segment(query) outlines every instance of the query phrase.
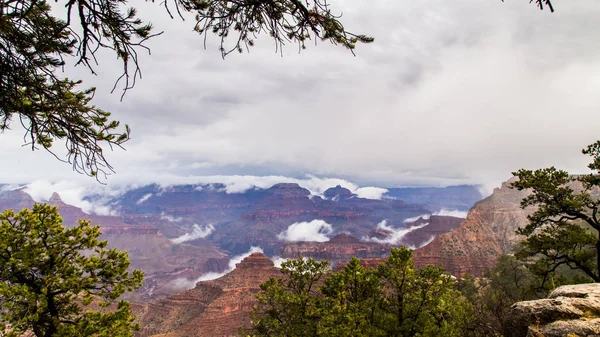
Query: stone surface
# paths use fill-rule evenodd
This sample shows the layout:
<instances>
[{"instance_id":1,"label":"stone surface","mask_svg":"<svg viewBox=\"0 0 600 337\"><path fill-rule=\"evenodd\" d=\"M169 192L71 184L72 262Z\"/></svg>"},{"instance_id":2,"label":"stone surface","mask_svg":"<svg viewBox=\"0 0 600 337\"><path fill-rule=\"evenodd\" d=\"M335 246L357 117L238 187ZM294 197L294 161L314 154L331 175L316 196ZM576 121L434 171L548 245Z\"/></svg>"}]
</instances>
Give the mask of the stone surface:
<instances>
[{"instance_id":1,"label":"stone surface","mask_svg":"<svg viewBox=\"0 0 600 337\"><path fill-rule=\"evenodd\" d=\"M419 219L411 225L416 226L423 223L428 223L425 227L418 228L406 234L402 239L401 243L409 247L418 248L430 243L437 236L451 231L457 228L462 223L464 219L450 216L437 216L433 215L428 219Z\"/></svg>"},{"instance_id":2,"label":"stone surface","mask_svg":"<svg viewBox=\"0 0 600 337\"><path fill-rule=\"evenodd\" d=\"M327 242L301 242L287 243L281 246L280 256L287 259L294 259L302 257L313 258L319 260L328 260L329 264L333 269L346 263L354 256L360 258L367 258L384 257L388 256L391 245L386 245L370 242L364 242L357 239L350 235L342 233L337 235Z\"/></svg>"},{"instance_id":3,"label":"stone surface","mask_svg":"<svg viewBox=\"0 0 600 337\"><path fill-rule=\"evenodd\" d=\"M143 329L136 335L141 337L156 336L182 337L187 336L235 336L240 327L250 327L250 313L253 305L257 303L254 295L260 291L259 285L272 277L277 277L281 275L278 268L274 267L273 262L262 253L253 253L238 264L233 271L215 280L199 282L194 289L179 293L153 303L133 305Z\"/></svg>"},{"instance_id":4,"label":"stone surface","mask_svg":"<svg viewBox=\"0 0 600 337\"><path fill-rule=\"evenodd\" d=\"M508 318L503 328L505 337L544 336L549 337L578 336L588 336L600 334L600 284L594 283L559 287L545 299L519 302L514 304L508 314Z\"/></svg>"},{"instance_id":5,"label":"stone surface","mask_svg":"<svg viewBox=\"0 0 600 337\"><path fill-rule=\"evenodd\" d=\"M334 200L338 200L342 199L342 200L351 198L357 196L354 194L349 190L340 186L340 185L335 186L337 187L333 187L326 190L323 194L325 198Z\"/></svg>"},{"instance_id":6,"label":"stone surface","mask_svg":"<svg viewBox=\"0 0 600 337\"><path fill-rule=\"evenodd\" d=\"M510 253L513 246L523 238L514 233L518 228L527 225L527 215L531 213L531 209L524 210L520 208L520 201L529 193L509 188L510 181L502 184L501 188L496 188L490 196L476 203L469 212L466 219L453 231L439 235L429 244L416 250L414 259L416 266L423 266L429 264L441 264L445 266L446 270L456 276L460 276L469 273L480 277L486 268L494 265L497 257L503 253Z\"/></svg>"}]
</instances>

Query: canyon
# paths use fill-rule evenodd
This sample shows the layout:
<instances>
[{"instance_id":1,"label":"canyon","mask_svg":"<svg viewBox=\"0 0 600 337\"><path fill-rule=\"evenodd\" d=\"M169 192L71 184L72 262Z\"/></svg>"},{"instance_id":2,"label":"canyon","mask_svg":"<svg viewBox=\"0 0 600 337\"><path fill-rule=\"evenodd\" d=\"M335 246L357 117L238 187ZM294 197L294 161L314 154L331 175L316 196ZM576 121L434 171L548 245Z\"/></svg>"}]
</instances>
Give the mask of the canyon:
<instances>
[{"instance_id":1,"label":"canyon","mask_svg":"<svg viewBox=\"0 0 600 337\"><path fill-rule=\"evenodd\" d=\"M466 186L442 189L390 189L392 195L404 192L416 203L408 203L393 196L376 199L362 198L342 186L334 186L317 195L297 184L282 183L266 188L253 187L241 192L229 193L224 184L160 186L156 184L132 188L118 195L89 194L84 197L85 202L106 205L112 212L102 215L85 213L81 208L65 203L56 192L45 201L58 207L66 226L74 226L79 219L91 220L92 225L99 225L110 247L128 251L133 269L141 269L146 273L142 289L127 295L127 299L143 302L159 299L193 287L195 280L210 278L230 270L230 259L258 247L268 256L284 258L307 256L330 260L333 265L342 264L354 255L366 258L385 257L394 243L418 247L428 242L435 236L456 227L462 219L446 217L448 224L443 225L438 221L444 217L428 216L441 207L470 203L478 192L477 188ZM0 209L19 209L32 207L34 201L25 188L0 186ZM316 221L322 225L305 238L284 237L280 236L293 225L301 228ZM431 205L436 193L442 195L434 208L430 209L419 203ZM309 242L317 233L327 242ZM408 230L408 234L400 241L401 230Z\"/></svg>"},{"instance_id":2,"label":"canyon","mask_svg":"<svg viewBox=\"0 0 600 337\"><path fill-rule=\"evenodd\" d=\"M492 266L499 254L508 253L521 238L514 233L517 228L525 225L531 210L521 210L520 201L527 193L511 189L509 180L484 199L474 202L465 219L443 215L444 204L458 206L468 203L472 195L452 198L444 188L439 200L429 191L410 190L405 194L412 203L393 198L371 199L360 198L341 186L332 187L319 196L295 184L277 184L265 189L254 188L242 193L226 193L220 185L206 186L187 185L164 187L152 185L134 189L110 200L118 215L103 215L87 214L77 207L64 203L57 193L46 201L57 206L67 226L73 226L80 217L99 225L110 246L128 251L132 268L142 269L146 275L143 287L128 296L143 328L138 336L226 336L236 334L239 327L250 325L250 312L261 283L281 274L273 262L302 257L328 260L333 270L340 268L353 256L358 256L368 267L375 267L385 259L391 247L403 245L413 248L415 265L441 264L453 275L460 276L466 273L481 276L486 268ZM0 191L0 209L32 207L33 199L21 189ZM305 229L316 223L319 241L291 240L290 230L295 223ZM232 266L233 256L246 256L238 263Z\"/></svg>"},{"instance_id":3,"label":"canyon","mask_svg":"<svg viewBox=\"0 0 600 337\"><path fill-rule=\"evenodd\" d=\"M429 264L442 264L446 270L456 276L461 276L467 273L477 276L482 276L485 269L494 265L499 255L512 253L513 246L523 239L515 233L519 227L523 227L528 223L527 216L533 212L531 208L523 210L520 205L521 201L529 192L510 188L511 179L494 190L490 196L476 203L468 213L467 217L456 230L437 235L432 242L414 251L414 261L417 266L423 266Z\"/></svg>"}]
</instances>

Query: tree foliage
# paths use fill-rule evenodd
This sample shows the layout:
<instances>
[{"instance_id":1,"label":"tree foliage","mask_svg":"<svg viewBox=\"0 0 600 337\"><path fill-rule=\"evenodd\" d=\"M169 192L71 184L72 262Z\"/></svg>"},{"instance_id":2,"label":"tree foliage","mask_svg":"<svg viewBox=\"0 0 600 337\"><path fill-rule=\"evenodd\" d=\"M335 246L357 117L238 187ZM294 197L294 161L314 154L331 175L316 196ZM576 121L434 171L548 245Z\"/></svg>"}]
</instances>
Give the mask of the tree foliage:
<instances>
[{"instance_id":1,"label":"tree foliage","mask_svg":"<svg viewBox=\"0 0 600 337\"><path fill-rule=\"evenodd\" d=\"M98 226L90 226L89 221L79 220L79 224L72 228L65 228L56 207L45 204L35 204L32 210L26 209L16 213L10 209L0 214L0 298L0 335L10 337L29 331L38 337L61 336L132 336L132 331L137 328L128 302L117 299L126 291L131 291L140 287L144 274L138 270L128 273L129 260L126 252L106 248L107 242L97 240L101 234Z\"/></svg>"},{"instance_id":2,"label":"tree foliage","mask_svg":"<svg viewBox=\"0 0 600 337\"><path fill-rule=\"evenodd\" d=\"M300 258L282 263L281 270L283 278L271 278L260 286L262 291L257 297L263 311L254 313L256 323L254 327L258 335L271 336L317 336L319 318L322 317L321 296L318 290L319 283L328 271L328 265L326 261L319 262L313 259L304 260Z\"/></svg>"},{"instance_id":3,"label":"tree foliage","mask_svg":"<svg viewBox=\"0 0 600 337\"><path fill-rule=\"evenodd\" d=\"M487 268L482 278L476 279L470 275L465 275L458 283L457 287L473 306L473 314L470 326L471 328L470 334L474 336L489 337L501 336L503 327L509 310L515 302L538 299L545 297L549 290L540 288L540 279L527 268L526 264L509 255L500 255L494 268ZM557 279L554 286L560 285Z\"/></svg>"},{"instance_id":4,"label":"tree foliage","mask_svg":"<svg viewBox=\"0 0 600 337\"><path fill-rule=\"evenodd\" d=\"M454 282L442 267L430 266L417 270L412 263L412 252L404 247L399 249L392 248L389 259L374 270L363 267L355 257L339 273L325 273L326 263L299 259L282 264L283 279L272 278L261 286L262 292L257 295L259 302L253 313L253 329L249 334L257 336L458 336L464 336L469 323L470 305L454 287ZM309 292L307 284L312 284ZM308 279L314 282L301 281Z\"/></svg>"},{"instance_id":5,"label":"tree foliage","mask_svg":"<svg viewBox=\"0 0 600 337\"><path fill-rule=\"evenodd\" d=\"M583 153L592 157L592 161L588 166L593 172L586 175L571 175L567 172L553 167L534 171L522 169L512 174L520 179L511 185L520 190L530 190L531 194L521 201L522 208L535 207L535 211L528 217L529 223L516 232L527 237L522 244L522 248L515 254L518 258L532 261L532 271L542 277L542 283L546 282L563 266L580 271L596 282L600 282L600 220L597 215L600 204L599 191L600 185L600 140L584 149Z\"/></svg>"}]
</instances>

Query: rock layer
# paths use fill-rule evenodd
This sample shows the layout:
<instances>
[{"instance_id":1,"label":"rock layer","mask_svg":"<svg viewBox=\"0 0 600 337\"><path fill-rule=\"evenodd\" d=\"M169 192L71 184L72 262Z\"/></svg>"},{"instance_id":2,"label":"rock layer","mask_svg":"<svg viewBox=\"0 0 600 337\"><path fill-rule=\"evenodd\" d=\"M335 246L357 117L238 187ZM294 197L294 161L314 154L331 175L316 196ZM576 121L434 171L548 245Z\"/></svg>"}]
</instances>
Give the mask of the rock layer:
<instances>
[{"instance_id":1,"label":"rock layer","mask_svg":"<svg viewBox=\"0 0 600 337\"><path fill-rule=\"evenodd\" d=\"M294 259L302 257L313 258L319 260L328 260L330 266L333 268L344 264L354 256L360 258L367 258L384 257L388 255L391 245L386 245L377 243L360 241L349 234L342 233L336 236L327 242L306 242L286 243L281 248L281 257L288 259Z\"/></svg>"},{"instance_id":2,"label":"rock layer","mask_svg":"<svg viewBox=\"0 0 600 337\"><path fill-rule=\"evenodd\" d=\"M254 295L260 291L260 284L272 277L277 277L281 275L278 268L274 267L273 262L262 253L253 253L237 264L236 269L222 277L214 280L199 282L194 289L168 297L155 303L134 306L134 310L138 314L142 329L137 335L141 337L156 336L180 337L189 336L229 336L236 335L240 327L250 328L250 313L253 305L257 303Z\"/></svg>"},{"instance_id":3,"label":"rock layer","mask_svg":"<svg viewBox=\"0 0 600 337\"><path fill-rule=\"evenodd\" d=\"M469 212L466 219L453 231L438 236L430 243L414 252L414 261L417 266L422 266L430 264L443 264L447 270L454 275L459 276L469 273L480 277L486 268L494 265L497 257L503 253L510 253L513 246L523 239L514 233L518 228L527 225L527 215L531 213L532 209L522 210L519 203L529 193L509 188L510 181L502 184L501 188L496 188L490 196L476 203Z\"/></svg>"},{"instance_id":4,"label":"rock layer","mask_svg":"<svg viewBox=\"0 0 600 337\"><path fill-rule=\"evenodd\" d=\"M559 287L549 295L547 299L519 302L512 306L503 328L505 337L535 337L539 336L552 337L575 336L595 336L600 335L600 283L586 284L563 286Z\"/></svg>"}]
</instances>

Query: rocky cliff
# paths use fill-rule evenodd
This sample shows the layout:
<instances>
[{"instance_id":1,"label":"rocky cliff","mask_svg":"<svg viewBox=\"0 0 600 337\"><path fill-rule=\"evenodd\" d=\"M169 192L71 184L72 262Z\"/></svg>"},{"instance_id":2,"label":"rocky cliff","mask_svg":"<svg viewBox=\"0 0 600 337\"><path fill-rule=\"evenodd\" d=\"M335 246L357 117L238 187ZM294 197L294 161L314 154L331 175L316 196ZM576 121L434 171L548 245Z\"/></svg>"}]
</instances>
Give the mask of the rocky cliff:
<instances>
[{"instance_id":1,"label":"rocky cliff","mask_svg":"<svg viewBox=\"0 0 600 337\"><path fill-rule=\"evenodd\" d=\"M402 237L401 243L409 247L421 247L431 242L436 237L440 235L451 231L457 228L465 219L449 216L439 216L433 215L426 219L420 219L416 221L408 226L419 227L414 230L409 232ZM418 226L425 223L428 224L423 227Z\"/></svg>"},{"instance_id":2,"label":"rocky cliff","mask_svg":"<svg viewBox=\"0 0 600 337\"><path fill-rule=\"evenodd\" d=\"M368 238L378 238L380 242L366 241L364 237L360 240L347 233L340 233L326 242L298 242L284 243L281 247L278 255L284 258L291 259L302 257L310 257L320 260L328 260L332 268L343 265L349 261L354 256L363 259L374 259L387 257L392 246L405 245L409 247L420 247L429 242L436 236L450 231L459 226L464 219L446 216L431 216L426 219L420 218L413 222L403 224L408 232L401 237L397 243L385 243L386 240L395 234L390 231L383 229L377 229L370 231Z\"/></svg>"},{"instance_id":3,"label":"rocky cliff","mask_svg":"<svg viewBox=\"0 0 600 337\"><path fill-rule=\"evenodd\" d=\"M250 312L256 301L254 295L260 290L259 285L272 277L280 276L279 269L274 267L273 262L262 253L254 253L240 262L233 271L218 279L199 282L194 289L174 295L153 303L133 305L143 329L137 335L141 337L156 336L181 337L186 336L228 336L237 335L238 328L250 326Z\"/></svg>"},{"instance_id":4,"label":"rocky cliff","mask_svg":"<svg viewBox=\"0 0 600 337\"><path fill-rule=\"evenodd\" d=\"M462 275L467 272L476 275L482 275L485 268L494 265L497 257L503 253L510 253L513 246L522 239L515 234L516 229L527 225L527 215L531 213L530 209L524 210L520 209L520 201L529 193L509 188L510 181L502 184L501 188L496 188L490 196L476 203L469 212L466 219L455 230L438 236L429 244L419 249L415 250L414 257L415 264L419 266L430 264L443 264L449 272L455 275Z\"/></svg>"},{"instance_id":5,"label":"rocky cliff","mask_svg":"<svg viewBox=\"0 0 600 337\"><path fill-rule=\"evenodd\" d=\"M600 336L600 283L586 284L563 286L559 287L550 294L547 299L519 302L515 303L509 311L503 331L505 337L543 337L584 336Z\"/></svg>"},{"instance_id":6,"label":"rocky cliff","mask_svg":"<svg viewBox=\"0 0 600 337\"><path fill-rule=\"evenodd\" d=\"M313 258L319 260L328 260L329 264L332 268L343 265L349 261L354 256L360 258L371 258L384 257L388 255L391 245L368 242L361 241L348 234L343 233L336 236L327 242L305 242L287 243L282 246L280 256L287 259L294 259L302 257Z\"/></svg>"}]
</instances>

